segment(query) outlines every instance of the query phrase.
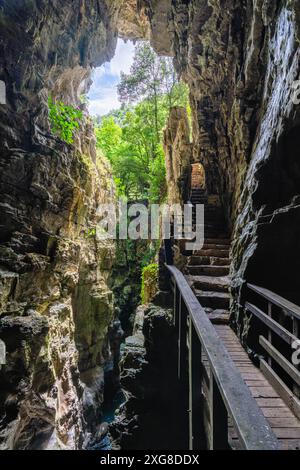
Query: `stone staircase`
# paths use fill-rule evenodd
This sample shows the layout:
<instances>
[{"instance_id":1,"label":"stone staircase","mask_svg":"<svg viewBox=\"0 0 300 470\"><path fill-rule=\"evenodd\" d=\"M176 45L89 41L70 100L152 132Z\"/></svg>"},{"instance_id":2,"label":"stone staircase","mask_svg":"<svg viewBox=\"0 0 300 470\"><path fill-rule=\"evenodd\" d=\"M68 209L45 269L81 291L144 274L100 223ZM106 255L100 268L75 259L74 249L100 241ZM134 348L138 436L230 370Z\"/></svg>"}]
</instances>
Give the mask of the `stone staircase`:
<instances>
[{"instance_id":1,"label":"stone staircase","mask_svg":"<svg viewBox=\"0 0 300 470\"><path fill-rule=\"evenodd\" d=\"M229 301L230 303L229 288L230 283L229 274L229 268L230 262L229 258L230 246L230 241L226 227L222 211L220 206L213 197L208 197L205 191L200 189L193 189L191 195L191 202L193 205L200 204L205 204L205 243L203 247L200 251L195 251L189 258L185 271L186 278L189 284L195 293L199 301L213 323L218 324L227 324L229 320ZM197 222L193 216L193 226Z\"/></svg>"},{"instance_id":2,"label":"stone staircase","mask_svg":"<svg viewBox=\"0 0 300 470\"><path fill-rule=\"evenodd\" d=\"M197 189L201 187L201 186L204 182L204 171L203 167L199 164L193 164L192 167L191 184L191 188L193 189Z\"/></svg>"}]
</instances>

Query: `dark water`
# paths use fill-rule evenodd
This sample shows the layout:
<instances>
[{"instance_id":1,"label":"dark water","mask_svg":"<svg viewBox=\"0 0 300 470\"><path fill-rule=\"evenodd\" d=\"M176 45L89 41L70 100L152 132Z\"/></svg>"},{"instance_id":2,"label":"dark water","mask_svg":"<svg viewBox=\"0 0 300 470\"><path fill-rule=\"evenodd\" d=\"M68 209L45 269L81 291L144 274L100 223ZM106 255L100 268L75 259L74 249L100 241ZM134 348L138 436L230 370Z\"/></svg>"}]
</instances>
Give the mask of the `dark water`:
<instances>
[{"instance_id":1,"label":"dark water","mask_svg":"<svg viewBox=\"0 0 300 470\"><path fill-rule=\"evenodd\" d=\"M105 382L104 393L104 401L102 404L102 415L101 422L106 422L110 424L115 420L115 413L118 408L125 402L125 396L122 390L119 385L116 386L114 367L113 362L109 361L106 365L104 371ZM124 353L125 342L120 343L120 361Z\"/></svg>"},{"instance_id":2,"label":"dark water","mask_svg":"<svg viewBox=\"0 0 300 470\"><path fill-rule=\"evenodd\" d=\"M112 423L115 419L115 413L118 408L125 402L125 397L123 391L119 388L112 400L105 400L102 406L102 417L101 422L103 422Z\"/></svg>"}]
</instances>

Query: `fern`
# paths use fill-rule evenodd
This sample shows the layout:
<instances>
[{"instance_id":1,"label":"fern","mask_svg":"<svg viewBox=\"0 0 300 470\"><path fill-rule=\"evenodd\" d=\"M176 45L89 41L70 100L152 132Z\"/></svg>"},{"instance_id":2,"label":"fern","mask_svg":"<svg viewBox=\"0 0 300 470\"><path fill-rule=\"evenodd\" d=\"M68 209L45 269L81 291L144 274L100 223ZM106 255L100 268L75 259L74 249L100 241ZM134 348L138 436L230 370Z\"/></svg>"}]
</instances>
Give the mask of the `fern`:
<instances>
[{"instance_id":1,"label":"fern","mask_svg":"<svg viewBox=\"0 0 300 470\"><path fill-rule=\"evenodd\" d=\"M72 144L74 140L74 133L76 129L79 129L80 121L83 116L83 112L78 109L60 102L55 103L51 97L49 97L48 100L49 116L51 124L51 131L55 134L59 136L62 140L69 144Z\"/></svg>"}]
</instances>

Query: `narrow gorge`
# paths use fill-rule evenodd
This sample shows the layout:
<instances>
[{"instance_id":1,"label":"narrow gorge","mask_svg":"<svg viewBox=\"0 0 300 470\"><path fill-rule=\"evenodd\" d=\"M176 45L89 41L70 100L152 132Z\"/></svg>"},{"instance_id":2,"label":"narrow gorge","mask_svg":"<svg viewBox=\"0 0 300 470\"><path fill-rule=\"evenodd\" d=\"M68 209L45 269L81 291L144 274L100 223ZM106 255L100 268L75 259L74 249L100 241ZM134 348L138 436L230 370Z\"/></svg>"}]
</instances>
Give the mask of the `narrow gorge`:
<instances>
[{"instance_id":1,"label":"narrow gorge","mask_svg":"<svg viewBox=\"0 0 300 470\"><path fill-rule=\"evenodd\" d=\"M296 0L0 0L0 352L5 349L4 357L0 356L0 450L87 450L103 421L108 421L109 448L116 450L183 450L224 448L224 437L213 430L226 426L226 448L300 449L300 380L299 363L300 279L297 274L300 261L300 160L298 155L300 139L300 3ZM114 173L114 166L99 147L95 120L90 116L85 98L92 85L93 71L113 59L119 39L134 42L137 49L148 41L156 55L172 61L180 88L174 104L170 101L163 129L154 128L159 143L153 154L166 169L152 165L163 204L204 206L204 237L201 249L189 250L186 236L127 242L98 236L97 228L102 221L99 206L117 207L123 182ZM247 406L259 414L256 423L247 422L247 432L241 424L248 411L235 406L250 390ZM61 113L76 112L63 133L53 131L59 105ZM218 335L230 356L222 368L216 363L222 355L214 335ZM108 148L113 152L119 137L117 128ZM258 443L258 430L265 433L265 441ZM156 204L156 194L150 183L149 193ZM125 124L118 115L112 124ZM198 228L194 210L192 226ZM203 375L198 384L197 366ZM187 94L187 106L180 105Z\"/></svg>"}]
</instances>

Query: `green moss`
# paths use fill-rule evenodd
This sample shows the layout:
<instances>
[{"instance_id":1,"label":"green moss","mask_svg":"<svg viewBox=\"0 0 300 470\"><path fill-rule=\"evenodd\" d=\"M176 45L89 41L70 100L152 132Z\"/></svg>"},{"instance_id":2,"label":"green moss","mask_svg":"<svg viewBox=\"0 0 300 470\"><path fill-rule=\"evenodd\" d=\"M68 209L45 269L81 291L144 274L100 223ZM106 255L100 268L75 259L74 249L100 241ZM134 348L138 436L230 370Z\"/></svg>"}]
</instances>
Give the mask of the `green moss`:
<instances>
[{"instance_id":1,"label":"green moss","mask_svg":"<svg viewBox=\"0 0 300 470\"><path fill-rule=\"evenodd\" d=\"M86 169L87 172L91 173L95 168L95 166L92 160L88 155L82 154L78 154L79 159L82 164Z\"/></svg>"},{"instance_id":2,"label":"green moss","mask_svg":"<svg viewBox=\"0 0 300 470\"><path fill-rule=\"evenodd\" d=\"M149 303L152 299L155 294L156 294L158 287L158 271L159 269L158 264L151 264L143 268L142 273L142 286L141 293L142 303L145 304Z\"/></svg>"}]
</instances>

